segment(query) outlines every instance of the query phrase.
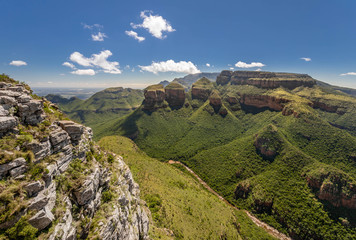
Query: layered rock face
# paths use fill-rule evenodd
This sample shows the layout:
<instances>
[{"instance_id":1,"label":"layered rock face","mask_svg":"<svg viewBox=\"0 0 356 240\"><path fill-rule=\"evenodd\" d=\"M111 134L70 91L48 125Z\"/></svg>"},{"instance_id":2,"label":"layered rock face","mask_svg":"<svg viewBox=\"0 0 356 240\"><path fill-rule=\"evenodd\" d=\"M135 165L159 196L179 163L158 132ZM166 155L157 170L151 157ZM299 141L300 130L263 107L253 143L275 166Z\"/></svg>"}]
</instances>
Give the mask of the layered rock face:
<instances>
[{"instance_id":1,"label":"layered rock face","mask_svg":"<svg viewBox=\"0 0 356 240\"><path fill-rule=\"evenodd\" d=\"M173 83L171 83L165 87L165 98L171 107L180 107L184 104L185 100L185 91L183 86L177 83L171 82Z\"/></svg>"},{"instance_id":2,"label":"layered rock face","mask_svg":"<svg viewBox=\"0 0 356 240\"><path fill-rule=\"evenodd\" d=\"M145 98L143 104L143 109L148 110L153 110L155 109L155 105L162 105L162 104L165 99L165 91L163 87L163 85L159 84L155 85L150 86L144 90L144 96Z\"/></svg>"},{"instance_id":3,"label":"layered rock face","mask_svg":"<svg viewBox=\"0 0 356 240\"><path fill-rule=\"evenodd\" d=\"M43 103L41 100L37 100L33 99L30 95L30 91L24 88L24 86L20 84L13 85L10 83L0 82L0 136L9 131L13 129L19 123L24 124L35 125L42 121L45 116L43 110Z\"/></svg>"},{"instance_id":4,"label":"layered rock face","mask_svg":"<svg viewBox=\"0 0 356 240\"><path fill-rule=\"evenodd\" d=\"M343 173L339 172L325 171L320 174L316 175L309 173L303 175L306 179L309 186L316 191L316 195L319 199L329 201L334 207L343 207L352 209L356 209L356 185Z\"/></svg>"},{"instance_id":5,"label":"layered rock face","mask_svg":"<svg viewBox=\"0 0 356 240\"><path fill-rule=\"evenodd\" d=\"M290 89L293 89L300 86L312 87L316 84L315 80L306 74L284 73L263 72L251 71L233 71L235 72L225 70L218 76L216 82L220 85L225 85L229 83L236 85L243 85L247 84L256 86L262 88L275 88L282 87Z\"/></svg>"},{"instance_id":6,"label":"layered rock face","mask_svg":"<svg viewBox=\"0 0 356 240\"><path fill-rule=\"evenodd\" d=\"M197 99L205 101L208 99L212 91L213 86L209 79L205 78L202 78L196 82L192 85L191 91L192 97L193 99Z\"/></svg>"},{"instance_id":7,"label":"layered rock face","mask_svg":"<svg viewBox=\"0 0 356 240\"><path fill-rule=\"evenodd\" d=\"M2 137L0 143L7 148L0 150L0 224L0 230L13 233L20 232L25 226L28 231L36 232L43 239L73 239L80 238L117 239L148 239L149 212L139 195L139 186L134 182L130 170L124 162L122 157L101 151L93 142L91 129L68 120L55 119L50 103L45 100L34 100L23 86L0 83L1 101L0 107L6 115L0 116ZM44 111L44 104L48 110Z\"/></svg>"},{"instance_id":8,"label":"layered rock face","mask_svg":"<svg viewBox=\"0 0 356 240\"><path fill-rule=\"evenodd\" d=\"M143 109L152 111L156 109L161 108L167 107L168 102L169 106L170 106L174 108L177 107L182 107L185 101L185 91L183 86L177 83L173 82L172 82L164 88L163 85L159 84L150 86L145 89L144 92L145 99L143 103ZM167 103L165 103L164 102L165 100Z\"/></svg>"},{"instance_id":9,"label":"layered rock face","mask_svg":"<svg viewBox=\"0 0 356 240\"><path fill-rule=\"evenodd\" d=\"M269 108L276 111L280 111L284 108L284 104L289 102L289 100L266 95L242 95L240 99L240 103L249 106L260 108L268 107Z\"/></svg>"}]
</instances>

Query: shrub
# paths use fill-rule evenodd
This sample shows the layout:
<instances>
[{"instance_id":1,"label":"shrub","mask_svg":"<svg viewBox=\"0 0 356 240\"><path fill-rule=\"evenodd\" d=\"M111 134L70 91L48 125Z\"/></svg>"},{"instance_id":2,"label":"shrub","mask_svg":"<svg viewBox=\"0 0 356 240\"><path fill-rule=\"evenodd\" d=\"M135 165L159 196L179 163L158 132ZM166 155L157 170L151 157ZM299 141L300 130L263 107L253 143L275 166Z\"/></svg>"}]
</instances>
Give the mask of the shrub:
<instances>
[{"instance_id":1,"label":"shrub","mask_svg":"<svg viewBox=\"0 0 356 240\"><path fill-rule=\"evenodd\" d=\"M20 239L29 240L36 239L36 234L38 230L29 224L25 218L26 217L22 217L15 225L15 226L7 230L6 233L8 235L9 239Z\"/></svg>"}]
</instances>

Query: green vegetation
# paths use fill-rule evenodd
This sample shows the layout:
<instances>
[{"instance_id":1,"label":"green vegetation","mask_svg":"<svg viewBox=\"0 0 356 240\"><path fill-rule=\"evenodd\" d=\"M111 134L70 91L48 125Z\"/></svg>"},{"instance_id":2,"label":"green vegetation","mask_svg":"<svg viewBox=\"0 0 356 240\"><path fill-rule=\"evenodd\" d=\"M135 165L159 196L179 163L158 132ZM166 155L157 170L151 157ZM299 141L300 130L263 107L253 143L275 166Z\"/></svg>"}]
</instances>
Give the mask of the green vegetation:
<instances>
[{"instance_id":1,"label":"green vegetation","mask_svg":"<svg viewBox=\"0 0 356 240\"><path fill-rule=\"evenodd\" d=\"M243 211L238 211L233 209L203 188L197 181L188 174L171 165L159 161L148 156L143 152L130 140L124 137L116 136L114 137L106 137L100 140L99 145L103 148L123 156L125 161L131 169L135 180L140 186L141 196L147 203L152 213L153 223L150 227L150 236L154 239L171 239L171 230L175 239L273 239L264 230L253 224Z\"/></svg>"},{"instance_id":2,"label":"green vegetation","mask_svg":"<svg viewBox=\"0 0 356 240\"><path fill-rule=\"evenodd\" d=\"M280 88L269 90L246 85L211 86L218 91L223 100L221 106L227 110L227 115L223 117L213 111L208 101L204 102L197 99L192 100L190 96L186 99L190 106L177 109L166 108L147 113L139 109L124 118L111 122L101 128L95 138L116 134L128 136L134 139L135 143L150 156L165 161L171 159L182 161L192 169L215 190L237 206L251 210L266 222L293 237L304 239L354 239L356 234L355 210L345 210L344 206L336 207L327 199L318 199L318 192L308 185L306 173L322 172L322 169L328 169L332 166L337 170L338 176L343 176L344 181L350 184L356 179L356 139L355 135L356 103L354 98L341 93L336 94L318 86L311 88L301 87L291 90ZM225 101L226 97L235 97L239 99L242 94L270 96L284 101L285 112L272 111L263 109L252 113L234 107ZM261 146L265 151L276 152L272 159L266 158L256 145L256 134L261 140ZM356 194L345 183L341 193ZM158 198L153 198L153 211L160 207ZM176 183L177 187L184 188L184 184ZM201 85L206 86L208 82L203 79ZM331 186L342 186L335 182ZM286 113L295 113L285 117ZM325 179L332 182L334 178Z\"/></svg>"},{"instance_id":3,"label":"green vegetation","mask_svg":"<svg viewBox=\"0 0 356 240\"><path fill-rule=\"evenodd\" d=\"M7 230L6 233L9 238L9 239L20 240L32 240L36 239L36 234L38 230L28 223L26 218L25 217L21 217L21 218L15 225L15 226Z\"/></svg>"},{"instance_id":4,"label":"green vegetation","mask_svg":"<svg viewBox=\"0 0 356 240\"><path fill-rule=\"evenodd\" d=\"M193 86L192 87L202 88L206 89L210 89L213 88L213 83L208 79L204 77L200 79L191 85Z\"/></svg>"},{"instance_id":5,"label":"green vegetation","mask_svg":"<svg viewBox=\"0 0 356 240\"><path fill-rule=\"evenodd\" d=\"M184 88L181 84L174 82L172 82L166 86L165 89L184 89Z\"/></svg>"},{"instance_id":6,"label":"green vegetation","mask_svg":"<svg viewBox=\"0 0 356 240\"><path fill-rule=\"evenodd\" d=\"M139 107L143 100L143 91L134 89L117 87L115 88L109 88L96 93L87 100L83 100L74 97L69 99L63 98L57 95L47 95L46 98L51 101L57 104L60 108L69 118L92 128L95 134L103 125L112 120L116 120L123 116L128 114L138 107Z\"/></svg>"}]
</instances>

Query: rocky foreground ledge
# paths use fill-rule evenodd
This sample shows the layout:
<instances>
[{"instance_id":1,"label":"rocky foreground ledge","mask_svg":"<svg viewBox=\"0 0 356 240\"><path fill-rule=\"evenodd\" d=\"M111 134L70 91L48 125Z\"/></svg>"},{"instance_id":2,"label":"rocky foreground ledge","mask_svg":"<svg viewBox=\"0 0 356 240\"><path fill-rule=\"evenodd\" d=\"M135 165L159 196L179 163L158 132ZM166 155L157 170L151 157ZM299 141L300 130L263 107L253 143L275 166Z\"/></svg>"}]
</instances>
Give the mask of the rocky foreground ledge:
<instances>
[{"instance_id":1,"label":"rocky foreground ledge","mask_svg":"<svg viewBox=\"0 0 356 240\"><path fill-rule=\"evenodd\" d=\"M100 150L92 140L92 132L90 128L65 119L56 106L44 99L39 98L32 94L27 85L10 82L0 82L0 239L94 239L148 239L149 220L148 216L149 212L144 201L140 200L140 193L138 184L134 182L130 170L124 162L122 157Z\"/></svg>"}]
</instances>

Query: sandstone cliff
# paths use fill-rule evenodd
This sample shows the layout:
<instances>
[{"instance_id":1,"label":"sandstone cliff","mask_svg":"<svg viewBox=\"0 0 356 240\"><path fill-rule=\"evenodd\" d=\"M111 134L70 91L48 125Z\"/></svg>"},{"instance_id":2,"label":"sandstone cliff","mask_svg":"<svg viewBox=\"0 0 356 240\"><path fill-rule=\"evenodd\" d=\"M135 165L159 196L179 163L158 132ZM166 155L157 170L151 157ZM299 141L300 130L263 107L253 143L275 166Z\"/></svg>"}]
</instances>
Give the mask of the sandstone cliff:
<instances>
[{"instance_id":1,"label":"sandstone cliff","mask_svg":"<svg viewBox=\"0 0 356 240\"><path fill-rule=\"evenodd\" d=\"M200 79L192 85L191 94L193 99L197 99L205 101L208 99L213 88L213 84L212 83L209 79L205 78L202 78Z\"/></svg>"},{"instance_id":2,"label":"sandstone cliff","mask_svg":"<svg viewBox=\"0 0 356 240\"><path fill-rule=\"evenodd\" d=\"M322 167L315 169L309 169L304 172L303 175L307 181L308 185L315 191L317 197L322 200L326 200L336 207L343 207L351 209L356 209L356 182L345 173L340 170L329 167Z\"/></svg>"},{"instance_id":3,"label":"sandstone cliff","mask_svg":"<svg viewBox=\"0 0 356 240\"><path fill-rule=\"evenodd\" d=\"M218 76L216 82L220 85L225 85L229 83L233 85L246 85L244 84L253 85L262 88L275 88L282 87L290 89L293 89L300 86L312 87L316 84L315 80L306 74L284 73L267 72L249 71L233 71L235 72L225 70Z\"/></svg>"},{"instance_id":4,"label":"sandstone cliff","mask_svg":"<svg viewBox=\"0 0 356 240\"><path fill-rule=\"evenodd\" d=\"M165 98L168 103L171 107L182 107L185 101L185 91L183 86L178 83L173 82L171 83L165 87Z\"/></svg>"},{"instance_id":5,"label":"sandstone cliff","mask_svg":"<svg viewBox=\"0 0 356 240\"><path fill-rule=\"evenodd\" d=\"M1 82L0 87L0 135L0 190L0 238L4 237L12 239L22 238L29 239L39 238L46 239L75 239L79 238L120 239L148 239L148 211L139 196L139 187L133 180L130 170L126 165L121 157L100 150L92 140L92 133L91 129L68 120L63 120L63 116L56 107L45 99L41 99L34 96L21 84L7 83Z\"/></svg>"}]
</instances>

